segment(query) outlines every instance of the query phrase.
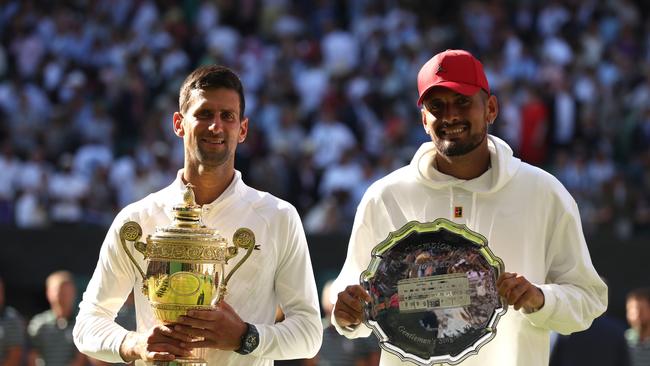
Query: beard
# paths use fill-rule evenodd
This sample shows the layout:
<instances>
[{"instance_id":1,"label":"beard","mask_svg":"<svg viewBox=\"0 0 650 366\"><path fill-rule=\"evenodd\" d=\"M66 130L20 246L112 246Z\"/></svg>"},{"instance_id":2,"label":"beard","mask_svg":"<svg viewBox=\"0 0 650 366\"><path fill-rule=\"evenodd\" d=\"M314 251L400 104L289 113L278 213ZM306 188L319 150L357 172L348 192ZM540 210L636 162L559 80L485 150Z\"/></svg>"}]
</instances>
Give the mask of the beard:
<instances>
[{"instance_id":1,"label":"beard","mask_svg":"<svg viewBox=\"0 0 650 366\"><path fill-rule=\"evenodd\" d=\"M195 146L194 151L197 160L203 165L207 167L214 167L221 166L229 160L230 156L230 151L228 148L228 143L224 138L224 143L221 149L207 149L199 143Z\"/></svg>"},{"instance_id":2,"label":"beard","mask_svg":"<svg viewBox=\"0 0 650 366\"><path fill-rule=\"evenodd\" d=\"M443 155L448 157L457 156L461 156L470 153L482 144L487 135L487 131L485 130L471 134L467 139L448 140L441 137L441 133L437 132L435 137L438 137L434 140L434 144L438 152Z\"/></svg>"},{"instance_id":3,"label":"beard","mask_svg":"<svg viewBox=\"0 0 650 366\"><path fill-rule=\"evenodd\" d=\"M215 152L216 151L205 151L199 147L196 152L198 160L202 165L207 166L219 166L224 164L228 160L229 154L227 150Z\"/></svg>"}]
</instances>

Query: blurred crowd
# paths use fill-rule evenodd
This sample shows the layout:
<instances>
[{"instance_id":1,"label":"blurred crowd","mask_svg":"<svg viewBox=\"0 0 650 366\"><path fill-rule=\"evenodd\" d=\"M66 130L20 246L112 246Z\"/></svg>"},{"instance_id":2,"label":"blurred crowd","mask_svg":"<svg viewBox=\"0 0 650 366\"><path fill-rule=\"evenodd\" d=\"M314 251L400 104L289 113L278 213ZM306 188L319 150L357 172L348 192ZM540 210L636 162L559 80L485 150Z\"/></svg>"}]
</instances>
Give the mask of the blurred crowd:
<instances>
[{"instance_id":1,"label":"blurred crowd","mask_svg":"<svg viewBox=\"0 0 650 366\"><path fill-rule=\"evenodd\" d=\"M182 142L172 133L171 116L178 107L178 89L183 78L198 64L220 63L238 70L246 89L246 114L252 123L247 142L239 148L237 165L248 184L286 199L298 208L308 233L347 232L362 192L376 179L405 164L427 136L422 131L417 101L416 75L422 63L445 48L466 48L484 62L491 88L500 100L500 114L491 132L505 139L521 159L549 170L563 182L577 200L587 234L610 227L622 238L650 228L650 21L648 5L640 0L461 1L447 2L419 0L222 0L212 1L190 0L73 0L54 2L0 0L0 224L29 228L60 224L109 224L119 208L168 184L182 165Z\"/></svg>"}]
</instances>

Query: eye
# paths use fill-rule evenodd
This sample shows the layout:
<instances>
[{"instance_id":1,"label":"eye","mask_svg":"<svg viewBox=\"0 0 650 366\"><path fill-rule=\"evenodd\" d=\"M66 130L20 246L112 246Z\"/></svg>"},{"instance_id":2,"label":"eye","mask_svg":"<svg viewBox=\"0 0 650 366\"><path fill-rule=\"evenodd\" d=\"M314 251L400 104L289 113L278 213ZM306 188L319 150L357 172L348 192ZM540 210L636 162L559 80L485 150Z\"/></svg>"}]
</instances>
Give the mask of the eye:
<instances>
[{"instance_id":1,"label":"eye","mask_svg":"<svg viewBox=\"0 0 650 366\"><path fill-rule=\"evenodd\" d=\"M469 98L465 96L461 96L456 99L456 103L457 105L465 107L470 105L471 101L470 98Z\"/></svg>"},{"instance_id":2,"label":"eye","mask_svg":"<svg viewBox=\"0 0 650 366\"><path fill-rule=\"evenodd\" d=\"M195 117L199 120L206 120L213 119L214 115L215 114L211 111L207 110L199 110L195 115Z\"/></svg>"},{"instance_id":3,"label":"eye","mask_svg":"<svg viewBox=\"0 0 650 366\"><path fill-rule=\"evenodd\" d=\"M222 120L227 121L234 121L236 118L236 114L231 111L223 111L222 113L221 111L221 116Z\"/></svg>"},{"instance_id":4,"label":"eye","mask_svg":"<svg viewBox=\"0 0 650 366\"><path fill-rule=\"evenodd\" d=\"M441 101L437 100L432 100L425 103L425 105L426 109L433 113L439 112L443 108L443 104Z\"/></svg>"}]
</instances>

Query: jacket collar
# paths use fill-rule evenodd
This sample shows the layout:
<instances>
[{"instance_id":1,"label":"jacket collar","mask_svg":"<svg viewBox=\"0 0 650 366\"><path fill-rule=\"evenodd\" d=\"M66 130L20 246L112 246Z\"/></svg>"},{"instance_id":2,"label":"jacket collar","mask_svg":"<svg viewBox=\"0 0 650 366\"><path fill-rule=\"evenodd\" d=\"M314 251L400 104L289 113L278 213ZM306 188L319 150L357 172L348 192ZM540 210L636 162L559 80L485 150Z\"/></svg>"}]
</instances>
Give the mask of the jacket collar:
<instances>
[{"instance_id":1,"label":"jacket collar","mask_svg":"<svg viewBox=\"0 0 650 366\"><path fill-rule=\"evenodd\" d=\"M176 178L163 192L163 202L164 210L170 219L173 219L173 213L172 209L174 206L182 203L183 193L185 188L185 184L182 178L183 174L183 169L180 169L177 174ZM241 176L241 172L235 169L235 173L231 182L223 193L213 201L207 204L201 205L204 209L211 209L224 206L233 200L241 190L243 186L243 182Z\"/></svg>"}]
</instances>

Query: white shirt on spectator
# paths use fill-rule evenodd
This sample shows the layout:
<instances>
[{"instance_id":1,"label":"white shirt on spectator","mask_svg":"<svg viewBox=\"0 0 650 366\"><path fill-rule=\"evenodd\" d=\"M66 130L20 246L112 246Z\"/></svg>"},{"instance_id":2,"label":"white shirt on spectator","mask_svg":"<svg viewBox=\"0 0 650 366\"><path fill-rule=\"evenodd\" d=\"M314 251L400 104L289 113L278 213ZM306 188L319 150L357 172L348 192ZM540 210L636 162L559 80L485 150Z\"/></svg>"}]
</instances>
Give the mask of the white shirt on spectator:
<instances>
[{"instance_id":1,"label":"white shirt on spectator","mask_svg":"<svg viewBox=\"0 0 650 366\"><path fill-rule=\"evenodd\" d=\"M354 135L348 127L342 123L337 121L319 121L314 126L310 134L310 139L314 145L315 150L313 159L318 168L324 168L339 160L342 152L355 146L356 142Z\"/></svg>"},{"instance_id":2,"label":"white shirt on spectator","mask_svg":"<svg viewBox=\"0 0 650 366\"><path fill-rule=\"evenodd\" d=\"M349 161L344 163L332 165L326 169L319 187L319 190L322 197L328 196L338 190L343 190L349 192L351 196L355 187L363 181L363 170L357 162L353 161Z\"/></svg>"},{"instance_id":3,"label":"white shirt on spectator","mask_svg":"<svg viewBox=\"0 0 650 366\"><path fill-rule=\"evenodd\" d=\"M48 187L48 191L50 199L50 216L52 221L60 223L65 222L70 223L81 222L83 218L83 200L86 196L88 189L88 180L81 175L70 172L61 171L52 175L49 181Z\"/></svg>"},{"instance_id":4,"label":"white shirt on spectator","mask_svg":"<svg viewBox=\"0 0 650 366\"><path fill-rule=\"evenodd\" d=\"M88 178L91 178L95 166L99 165L108 169L113 160L113 152L109 146L97 143L92 143L81 146L77 151L74 158L74 170Z\"/></svg>"},{"instance_id":5,"label":"white shirt on spectator","mask_svg":"<svg viewBox=\"0 0 650 366\"><path fill-rule=\"evenodd\" d=\"M335 30L325 35L321 42L321 48L323 55L323 63L327 71L331 74L344 74L354 69L357 65L359 61L359 46L356 39L347 31Z\"/></svg>"},{"instance_id":6,"label":"white shirt on spectator","mask_svg":"<svg viewBox=\"0 0 650 366\"><path fill-rule=\"evenodd\" d=\"M16 201L15 214L15 218L16 226L20 228L33 228L44 227L48 222L48 216L45 208L39 200L37 193L29 191L22 194Z\"/></svg>"}]
</instances>

